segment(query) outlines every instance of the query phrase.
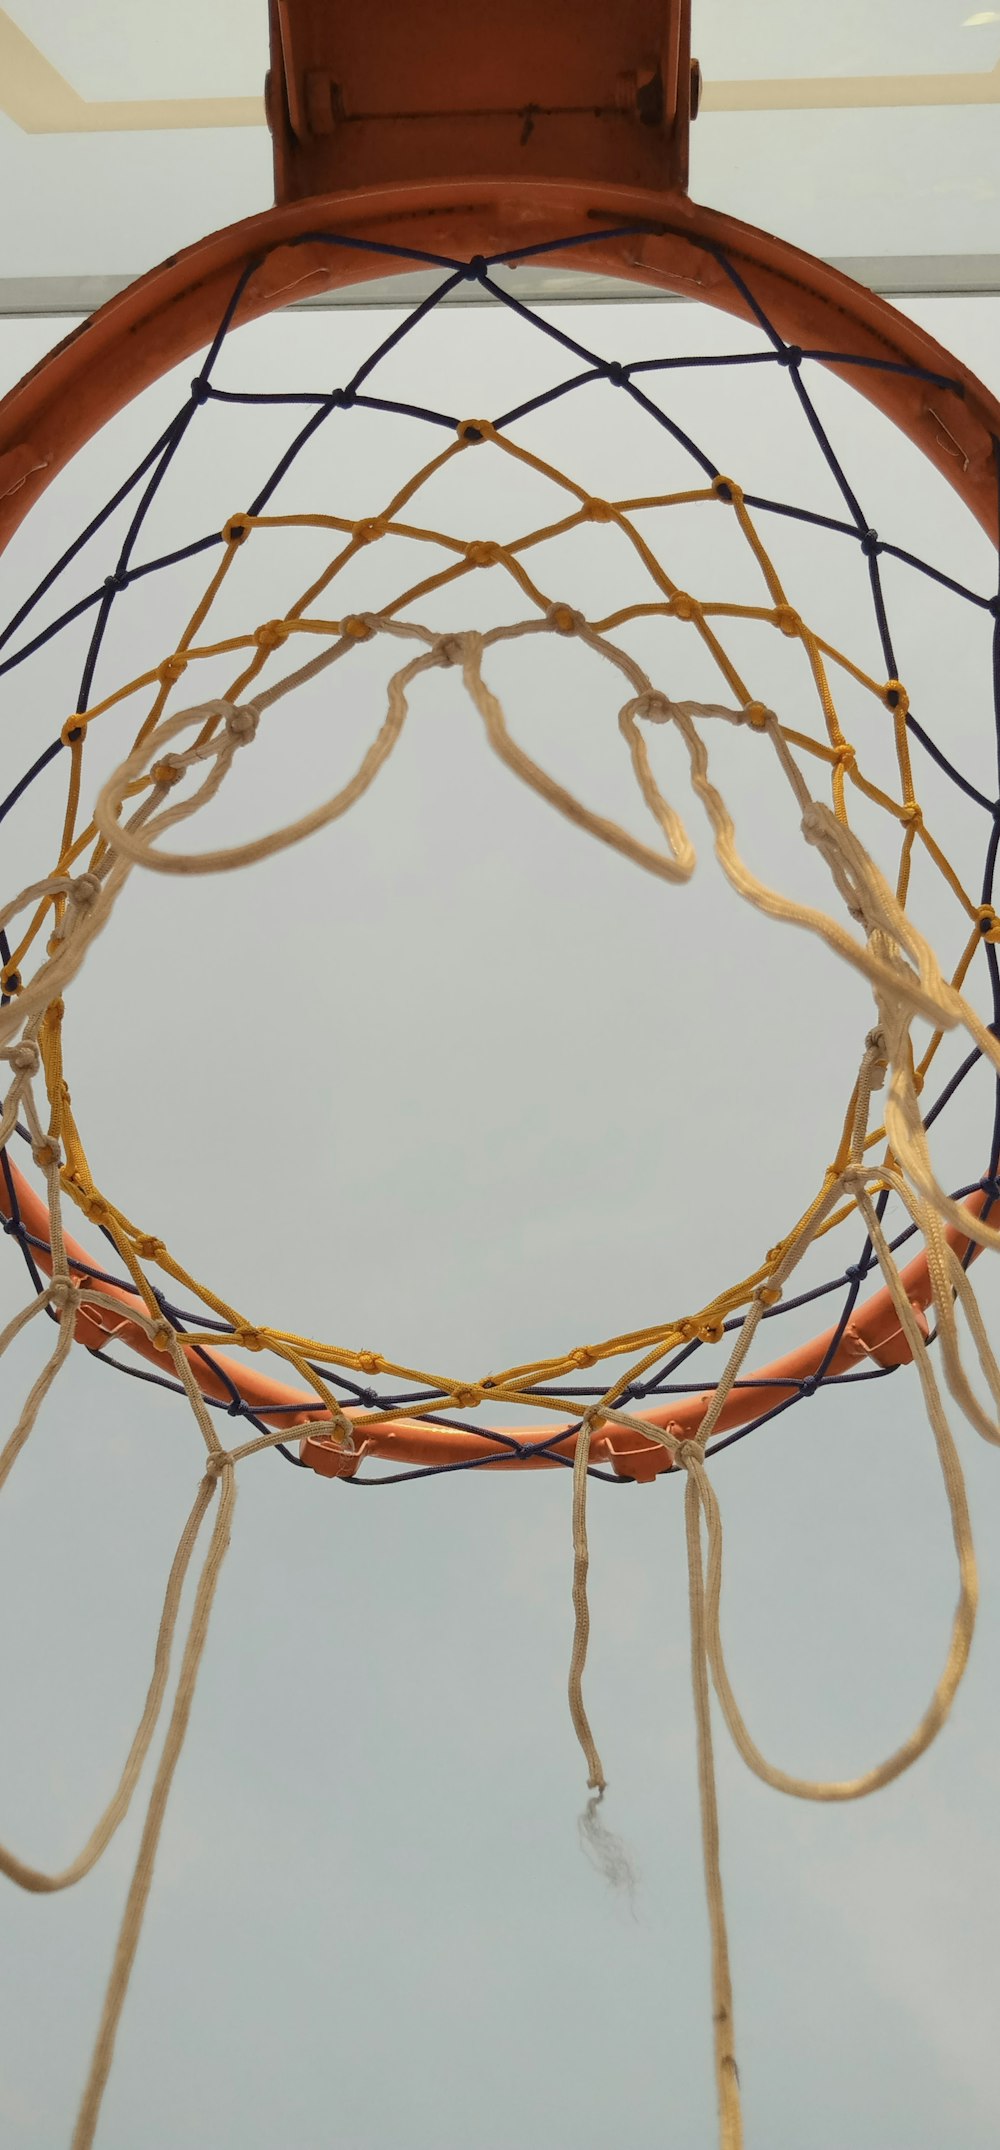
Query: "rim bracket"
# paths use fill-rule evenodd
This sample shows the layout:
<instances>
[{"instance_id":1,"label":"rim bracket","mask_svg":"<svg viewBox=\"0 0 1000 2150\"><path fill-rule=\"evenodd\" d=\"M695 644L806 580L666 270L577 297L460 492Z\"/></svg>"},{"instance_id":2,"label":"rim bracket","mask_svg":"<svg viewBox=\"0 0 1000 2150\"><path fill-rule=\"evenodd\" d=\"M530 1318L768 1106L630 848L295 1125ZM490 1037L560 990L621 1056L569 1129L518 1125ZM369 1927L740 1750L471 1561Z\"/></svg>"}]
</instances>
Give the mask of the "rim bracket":
<instances>
[{"instance_id":1,"label":"rim bracket","mask_svg":"<svg viewBox=\"0 0 1000 2150\"><path fill-rule=\"evenodd\" d=\"M697 107L699 76L690 59L690 0L500 0L478 13L463 0L270 0L271 65L267 83L267 112L274 148L276 202L283 203L378 185L448 179L538 179L623 184L683 194L687 185L689 124Z\"/></svg>"}]
</instances>

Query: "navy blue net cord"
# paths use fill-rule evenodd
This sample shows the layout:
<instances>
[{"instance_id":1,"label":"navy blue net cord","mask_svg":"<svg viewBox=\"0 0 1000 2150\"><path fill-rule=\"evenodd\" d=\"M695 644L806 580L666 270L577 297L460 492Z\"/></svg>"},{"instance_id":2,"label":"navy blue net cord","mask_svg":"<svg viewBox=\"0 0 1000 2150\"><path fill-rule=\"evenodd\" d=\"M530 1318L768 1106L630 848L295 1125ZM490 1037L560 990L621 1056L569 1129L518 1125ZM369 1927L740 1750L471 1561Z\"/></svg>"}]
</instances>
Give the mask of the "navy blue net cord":
<instances>
[{"instance_id":1,"label":"navy blue net cord","mask_svg":"<svg viewBox=\"0 0 1000 2150\"><path fill-rule=\"evenodd\" d=\"M475 282L489 300L566 354L566 379L494 417L497 433L594 382L624 395L670 438L703 480L722 477L710 448L696 442L665 406L671 378L690 369L775 368L783 374L844 505L840 516L814 512L802 504L747 493L745 506L764 516L788 518L827 531L860 550L866 564L874 619L888 679L898 674L879 561L887 558L936 584L959 603L992 619L992 693L1000 794L1000 589L975 591L933 562L874 530L820 418L808 384L815 366L880 369L926 382L942 393L963 396L961 380L888 359L786 344L735 264L710 247L764 341L764 349L625 361L596 352L512 294L489 273L503 263L542 257L550 264L593 241L588 232L500 256L466 262L323 231L304 234L290 243L353 248L397 263L441 270L438 287L385 335L351 377L336 387L286 393L244 392L222 386L215 378L242 299L267 256L246 264L187 396L148 452L84 526L0 630L0 675L15 672L85 617L91 622L75 708L87 712L111 621L132 585L224 545L222 532L203 532L169 551L143 556L143 540L150 512L178 455L197 440L202 413L212 404L288 410L293 427L281 454L257 485L247 513L261 515L282 480L322 430L348 410L399 414L454 436L457 414L374 393L376 370L464 282ZM839 1308L824 1363L811 1378L791 1384L785 1399L716 1441L707 1453L715 1456L825 1388L887 1377L898 1369L877 1366L837 1375L828 1371L876 1258L866 1238L857 1260L821 1284L767 1309L766 1320L779 1320L805 1305L839 1295ZM1000 798L985 793L910 708L904 721L912 738L938 769L983 815L984 839L980 902L992 907L1000 834ZM493 1452L471 1460L346 1478L346 1485L393 1484L459 1470L495 1468L534 1452L570 1467L559 1439L499 1437L480 1426L434 1414L436 1423L489 1441ZM41 609L82 553L126 505L130 516L107 573L84 595L39 619ZM649 1397L692 1394L712 1385L675 1378L705 1346L696 1339L664 1355L663 1363L621 1393L623 1407ZM360 1386L324 1367L318 1370L347 1404L414 1409L441 1399L438 1389L415 1389L398 1394ZM0 803L2 824L68 751L60 736L45 745ZM11 1214L4 1228L18 1246L36 1291L43 1281L35 1258L49 1250L22 1225L6 1153L1 1155ZM993 1085L992 1122L981 1138L989 1161L979 1186L988 1194L987 1217L1000 1191L1000 1083ZM267 1431L214 1358L200 1345L196 1352L231 1391L228 1404L206 1396L210 1408L244 1419L255 1432ZM182 1395L179 1383L99 1350L90 1355L115 1372ZM951 1076L923 1118L929 1128L949 1105L981 1057L975 1050ZM159 1304L180 1334L188 1325L229 1335L227 1324L179 1308L163 1295ZM995 944L983 941L994 1035L1000 1035L1000 965ZM127 1281L95 1267L87 1271L94 1281L128 1286ZM583 1399L602 1397L600 1385L558 1391ZM589 1475L616 1485L630 1481L593 1466ZM913 1234L909 1224L891 1243L895 1251ZM11 950L0 934L0 955L6 972ZM283 1444L277 1452L297 1466L294 1450ZM724 1324L728 1333L740 1328L742 1315ZM1000 501L1000 443L995 456ZM752 1390L753 1376L735 1385Z\"/></svg>"}]
</instances>

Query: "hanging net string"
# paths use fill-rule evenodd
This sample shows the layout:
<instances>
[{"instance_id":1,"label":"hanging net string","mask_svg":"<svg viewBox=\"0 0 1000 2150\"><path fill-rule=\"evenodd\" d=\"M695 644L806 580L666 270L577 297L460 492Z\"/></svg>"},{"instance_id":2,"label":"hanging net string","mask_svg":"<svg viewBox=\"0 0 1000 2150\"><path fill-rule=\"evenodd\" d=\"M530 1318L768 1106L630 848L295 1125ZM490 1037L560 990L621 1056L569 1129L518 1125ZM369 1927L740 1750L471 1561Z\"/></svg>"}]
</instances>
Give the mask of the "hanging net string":
<instances>
[{"instance_id":1,"label":"hanging net string","mask_svg":"<svg viewBox=\"0 0 1000 2150\"><path fill-rule=\"evenodd\" d=\"M997 985L992 845L980 887L969 887L916 791L911 742L925 740L896 669L878 581L878 554L892 551L980 609L997 606L877 538L845 490L848 522L811 518L860 542L870 569L885 675L877 678L795 610L761 534L761 517L784 508L743 494L638 387L630 369L595 361L599 375L640 403L699 467L693 488L603 500L510 436L521 410L492 422L416 412L450 436L374 516L269 513L277 474L248 510L172 557L211 553L212 571L180 637L136 676L95 697L96 668L144 512L194 410L224 397L209 381L214 349L184 421L168 437L103 593L79 696L61 715L61 732L6 802L5 812L59 755L68 780L56 836L34 879L0 908L0 1047L11 1070L0 1141L26 1140L46 1193L27 1225L6 1154L4 1209L33 1275L34 1295L0 1338L1 1351L42 1314L56 1323L56 1339L0 1461L0 1483L25 1446L77 1333L102 1352L117 1333L140 1338L195 1414L203 1469L167 1583L147 1698L117 1788L77 1858L51 1874L3 1850L0 1869L29 1890L66 1887L93 1867L127 1810L165 1705L183 1588L209 1508L216 1504L73 2149L91 2145L231 1523L237 1466L302 1423L348 1483L362 1454L392 1454L395 1437L427 1442L428 1468L470 1467L469 1430L454 1414L531 1409L543 1429L534 1446L491 1425L470 1429L486 1466L541 1460L571 1470L574 1616L569 1705L596 1797L606 1780L582 1693L589 1635L587 1501L596 1456L617 1476L655 1448L684 1481L693 1685L712 1966L720 2140L733 2150L742 2140L712 1741L710 1684L743 1759L767 1782L792 1795L829 1801L864 1796L909 1766L940 1730L966 1666L978 1585L965 1490L920 1307L931 1307L944 1389L983 1437L996 1442L1000 1380L965 1265L976 1248L998 1246L996 1142L971 1205L945 1189L931 1159L930 1124L974 1064L1000 1069L1000 1050L966 986L978 958ZM333 824L370 790L442 667L460 674L472 710L505 769L576 826L668 885L687 881L696 863L687 817L654 770L657 741L669 730L683 746L693 803L734 893L769 920L804 931L849 966L876 1006L832 1163L799 1217L747 1276L723 1283L707 1305L493 1371L449 1374L251 1318L203 1281L94 1180L68 1083L64 996L78 997L84 961L141 867L176 876L228 871L268 858ZM751 1738L730 1686L722 1647L722 1524L707 1461L754 1386L749 1362L762 1325L796 1302L787 1288L811 1247L852 1218L866 1234L840 1319L803 1378L773 1403L774 1370L761 1375L767 1416L842 1373L849 1344L892 1364L913 1359L945 1482L960 1588L945 1665L920 1725L885 1761L859 1778L817 1785L768 1764ZM352 688L352 656L369 643L399 649L380 726L346 785L286 827L223 849L175 851L170 834L211 806L283 700L328 674L332 723ZM518 742L492 679L505 644L541 651L540 636L570 641L612 677L617 727L650 829L645 840L587 805ZM806 905L760 881L743 858L708 742L743 727L829 879L829 909ZM422 488L451 464L477 471L492 456L562 489L566 513L511 540L474 540L411 519ZM669 547L650 543L645 519L676 508L729 520L757 580L755 602L690 594ZM222 633L212 619L246 547L280 547L291 533L328 549L306 587L278 616ZM590 525L626 552L640 588L635 602L590 617L548 584L546 546ZM506 575L521 616L497 628L438 630L419 618L420 607L489 568ZM388 542L421 549L421 573L392 600L361 612L336 602L337 577ZM717 700L688 697L676 648L661 677L627 647L632 625L675 621L718 676ZM915 860L936 875L957 924L958 944L944 968L906 910ZM892 737L896 776L878 782L843 727L842 689L867 699ZM219 1344L272 1359L297 1382L294 1391L243 1390L217 1352ZM61 1205L67 1196L104 1233L121 1276L96 1271L66 1238ZM794 708L759 685L775 638L802 650L806 682ZM131 742L108 781L92 783L91 734L137 711ZM724 1341L730 1352L721 1379L674 1402L673 1378L699 1348ZM931 1065L947 1035L966 1035L967 1056L930 1112L920 1102ZM232 664L225 693L178 707L203 665ZM249 1419L252 1437L227 1449L214 1429L210 1404ZM888 1312L868 1329L859 1287L877 1267ZM960 1306L990 1401L984 1405L967 1374L956 1309ZM877 865L851 819L861 804L885 832ZM994 808L934 747L932 759L995 821ZM773 349L801 402L804 353ZM911 1232L923 1246L919 1282L895 1258ZM883 1223L891 1199L909 1220L895 1242ZM61 620L5 661L20 663L61 629ZM411 1384L401 1397L361 1385L376 1379ZM342 401L400 410L352 387ZM873 1125L872 1099L885 1082L884 1122ZM180 1309L157 1278L196 1302ZM914 1023L931 1029L918 1055Z\"/></svg>"},{"instance_id":2,"label":"hanging net string","mask_svg":"<svg viewBox=\"0 0 1000 2150\"><path fill-rule=\"evenodd\" d=\"M205 1444L207 1466L180 1537L167 1582L155 1646L153 1670L143 1710L117 1788L78 1855L60 1871L49 1872L27 1863L0 1843L0 1872L31 1893L50 1893L73 1885L93 1869L127 1814L160 1717L166 1691L182 1593L203 1521L222 1482L222 1493L211 1538L198 1581L165 1738L148 1805L138 1857L119 1935L99 2032L73 2138L73 2150L88 2150L93 2141L122 2007L141 1927L169 1793L185 1736L218 1577L229 1542L236 1489L232 1458L222 1448L183 1352L173 1337L166 1345L175 1372L187 1396ZM36 1111L30 1083L39 1059L31 1041L22 1041L7 1053L15 1075L15 1089L32 1138L36 1162L45 1175L51 1225L52 1278L0 1336L0 1357L38 1312L54 1311L58 1324L56 1342L44 1368L32 1386L17 1423L0 1454L0 1489L33 1431L42 1405L70 1351L80 1309L109 1303L100 1291L83 1288L70 1274L62 1229L61 1152Z\"/></svg>"},{"instance_id":3,"label":"hanging net string","mask_svg":"<svg viewBox=\"0 0 1000 2150\"><path fill-rule=\"evenodd\" d=\"M945 1663L919 1724L883 1761L851 1780L813 1780L793 1775L767 1761L747 1728L728 1674L721 1633L723 1535L720 1506L705 1465L705 1453L771 1294L759 1289L695 1439L680 1440L671 1428L658 1435L686 1473L685 1520L688 1561L692 1677L698 1745L699 1798L711 1943L715 2067L722 2150L740 2150L743 2132L733 2033L732 1988L719 1848L719 1827L709 1693L710 1676L729 1731L745 1764L769 1787L798 1798L825 1803L854 1800L876 1792L905 1772L928 1748L946 1721L968 1661L980 1593L964 1475L929 1354L927 1337L915 1315L868 1189L873 1174L862 1160L872 1091L886 1076L886 1036L879 1029L870 1035L860 1076L849 1157L840 1184L852 1186L915 1365L945 1487L958 1572L958 1594ZM894 1175L895 1191L919 1213L932 1269L948 1280L940 1298L943 1356L949 1385L972 1423L992 1445L1000 1445L1000 1372L965 1271L946 1239L939 1219ZM605 1777L581 1693L589 1637L586 1448L581 1438L575 1471L573 1515L575 1636L570 1675L571 1715L588 1764L588 1784L604 1793ZM967 1307L980 1365L994 1409L987 1415L971 1390L962 1365L954 1313L956 1297ZM790 1248L772 1289L780 1289L800 1254Z\"/></svg>"}]
</instances>

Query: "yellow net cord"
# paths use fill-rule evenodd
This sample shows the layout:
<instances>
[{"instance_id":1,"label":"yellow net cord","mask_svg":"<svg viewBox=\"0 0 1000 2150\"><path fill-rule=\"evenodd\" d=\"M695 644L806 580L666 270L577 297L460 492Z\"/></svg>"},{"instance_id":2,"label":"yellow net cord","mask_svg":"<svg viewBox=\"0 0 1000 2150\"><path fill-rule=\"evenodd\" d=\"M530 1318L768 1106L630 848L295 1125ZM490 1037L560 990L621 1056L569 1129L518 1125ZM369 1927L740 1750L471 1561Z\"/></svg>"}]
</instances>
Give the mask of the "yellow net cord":
<instances>
[{"instance_id":1,"label":"yellow net cord","mask_svg":"<svg viewBox=\"0 0 1000 2150\"><path fill-rule=\"evenodd\" d=\"M3 975L0 1049L11 1070L0 1141L22 1120L47 1187L53 1276L0 1336L0 1354L43 1309L58 1315L56 1342L0 1458L0 1485L9 1473L68 1354L81 1309L121 1305L70 1271L62 1225L64 1197L106 1229L147 1312L136 1317L185 1391L204 1443L204 1470L168 1578L147 1699L118 1786L78 1857L57 1873L31 1867L0 1846L0 1871L37 1892L69 1887L96 1864L129 1807L164 1705L183 1588L208 1511L216 1504L73 2147L91 2146L232 1520L237 1464L280 1440L278 1432L223 1449L190 1367L191 1347L218 1345L218 1328L180 1334L162 1312L148 1272L155 1266L232 1329L231 1343L294 1367L344 1445L408 1412L406 1407L343 1408L319 1369L390 1375L437 1390L420 1415L516 1404L580 1421L572 1475L574 1641L569 1684L571 1715L597 1796L606 1779L582 1697L588 1638L587 1462L593 1430L614 1423L662 1444L685 1475L693 1688L711 1953L716 2074L722 2150L737 2150L742 2133L712 1745L710 1686L742 1758L767 1784L798 1797L829 1802L864 1797L908 1768L944 1723L968 1658L977 1601L977 1575L962 1471L934 1367L872 1197L891 1189L925 1242L944 1386L981 1436L999 1442L1000 1375L968 1277L946 1236L949 1225L982 1247L1000 1247L1000 1231L950 1200L936 1179L918 1102L925 1075L945 1032L963 1030L996 1070L1000 1047L961 991L980 941L1000 938L997 913L977 904L929 827L914 791L902 682L876 680L814 630L791 605L737 483L727 477L696 491L616 501L596 499L552 466L476 419L402 487L379 515L359 522L332 515L236 515L225 528L223 556L175 649L63 727L70 777L52 868L0 909L0 927L26 922ZM493 752L556 811L651 874L673 884L690 879L696 855L680 811L658 786L646 728L669 725L679 736L722 870L736 893L765 916L810 932L864 979L876 1006L834 1157L805 1211L748 1276L726 1286L704 1307L487 1373L445 1375L383 1352L317 1340L248 1316L190 1270L93 1180L64 1067L63 1001L137 866L179 876L230 871L272 856L336 821L367 792L402 736L415 683L442 665L458 671ZM768 1307L776 1304L810 1246L853 1211L862 1219L915 1364L944 1482L958 1569L958 1598L944 1666L920 1724L882 1763L852 1781L810 1782L769 1764L752 1740L728 1679L721 1629L723 1527L705 1450ZM275 706L376 636L400 644L382 723L347 784L286 827L226 849L176 852L163 839L212 800ZM621 679L618 726L653 833L647 842L582 803L516 741L488 677L493 650L534 635L573 638ZM712 776L706 734L717 724L746 726L792 801L804 838L826 865L835 915L799 903L760 882L739 854L733 818ZM508 543L464 540L408 519L419 493L449 462L470 454L507 456L564 490L565 515ZM682 505L735 518L760 580L758 604L697 599L674 581L639 527L644 513ZM272 533L310 529L334 540L326 566L283 614L239 635L213 639L210 616L242 547ZM668 1350L694 1337L716 1341L733 1315L745 1315L694 1440L623 1410L619 1398ZM611 525L632 553L647 594L603 617L588 618L542 585L546 543L592 523ZM755 693L724 643L727 622L749 623L802 644L814 691L816 727L789 726ZM683 621L718 669L720 701L675 700L658 685L615 636L632 622L653 616ZM445 563L376 611L327 616L316 609L357 555L388 538L437 548ZM491 567L505 571L527 608L523 619L484 631L434 632L412 616L422 600ZM948 978L905 909L917 846L947 886L962 922L960 955ZM835 685L840 677L869 694L892 732L898 787L892 794L871 780L842 728ZM84 814L88 735L110 711L132 701L142 711L131 749ZM871 859L850 821L854 793L882 812L896 848L892 882ZM175 710L172 699L206 661L232 658L232 677L223 696ZM622 1366L597 1404L561 1391L580 1369L614 1360ZM966 1372L955 1308L961 1304L990 1403L982 1404ZM911 1026L928 1023L931 1040L915 1060ZM884 1118L873 1125L873 1098L885 1088ZM806 767L828 788L828 801L813 794ZM301 651L301 663L275 677L278 664Z\"/></svg>"}]
</instances>

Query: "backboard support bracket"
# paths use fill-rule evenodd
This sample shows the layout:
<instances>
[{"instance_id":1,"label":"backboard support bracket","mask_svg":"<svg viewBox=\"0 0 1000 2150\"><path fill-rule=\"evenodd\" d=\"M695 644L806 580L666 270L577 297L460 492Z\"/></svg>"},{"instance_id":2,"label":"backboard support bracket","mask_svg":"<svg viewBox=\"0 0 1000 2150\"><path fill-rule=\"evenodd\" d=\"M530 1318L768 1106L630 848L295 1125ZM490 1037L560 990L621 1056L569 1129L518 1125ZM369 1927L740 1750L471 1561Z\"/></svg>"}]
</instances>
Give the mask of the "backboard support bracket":
<instances>
[{"instance_id":1,"label":"backboard support bracket","mask_svg":"<svg viewBox=\"0 0 1000 2150\"><path fill-rule=\"evenodd\" d=\"M688 188L688 128L697 106L700 77L690 58L690 0L494 0L480 16L463 0L269 0L271 60L265 105L274 148L275 194L278 205L378 185L456 178L531 179L639 186L677 196Z\"/></svg>"}]
</instances>

